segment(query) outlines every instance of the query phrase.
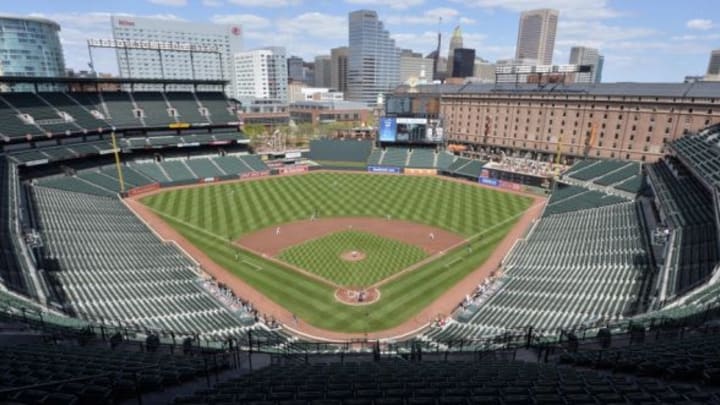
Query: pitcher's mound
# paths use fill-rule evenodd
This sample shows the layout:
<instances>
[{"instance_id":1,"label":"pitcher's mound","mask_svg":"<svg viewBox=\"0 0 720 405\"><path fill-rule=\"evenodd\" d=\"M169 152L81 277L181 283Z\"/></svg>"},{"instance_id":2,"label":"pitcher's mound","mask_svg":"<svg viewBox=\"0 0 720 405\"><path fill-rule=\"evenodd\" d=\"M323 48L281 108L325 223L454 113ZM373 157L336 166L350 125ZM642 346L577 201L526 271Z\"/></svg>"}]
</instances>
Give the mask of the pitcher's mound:
<instances>
[{"instance_id":1,"label":"pitcher's mound","mask_svg":"<svg viewBox=\"0 0 720 405\"><path fill-rule=\"evenodd\" d=\"M364 252L357 250L353 250L351 251L347 251L342 253L340 256L343 260L353 262L364 260L366 258L366 254Z\"/></svg>"}]
</instances>

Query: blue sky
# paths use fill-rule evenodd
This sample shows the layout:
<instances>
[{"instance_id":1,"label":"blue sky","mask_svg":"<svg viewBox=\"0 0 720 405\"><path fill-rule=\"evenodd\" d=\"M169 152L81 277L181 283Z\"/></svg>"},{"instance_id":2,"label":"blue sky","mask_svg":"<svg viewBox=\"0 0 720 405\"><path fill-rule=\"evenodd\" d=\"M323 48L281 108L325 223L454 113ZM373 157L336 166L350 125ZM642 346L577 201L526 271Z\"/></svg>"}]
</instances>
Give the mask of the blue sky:
<instances>
[{"instance_id":1,"label":"blue sky","mask_svg":"<svg viewBox=\"0 0 720 405\"><path fill-rule=\"evenodd\" d=\"M42 16L56 20L62 27L61 35L69 68L86 69L87 58L86 38L107 38L111 37L109 15L113 13L194 21L240 24L244 27L244 44L247 49L272 45L286 46L288 53L310 59L315 55L329 53L330 48L347 44L347 12L362 8L376 9L400 47L412 49L427 54L434 48L436 31L443 31L443 52L447 47L447 39L454 26L461 25L464 35L465 46L476 48L476 54L492 61L513 56L516 38L519 12L526 9L549 7L561 10L553 63L567 63L571 45L597 46L605 56L604 81L681 81L685 75L703 74L707 67L710 50L720 48L720 5L717 0L689 0L679 1L657 0L608 1L600 0L270 0L128 0L118 1L32 0L19 1L3 0L0 13ZM96 62L97 70L116 72L116 63L111 52L100 55ZM440 15L444 23L438 25Z\"/></svg>"}]
</instances>

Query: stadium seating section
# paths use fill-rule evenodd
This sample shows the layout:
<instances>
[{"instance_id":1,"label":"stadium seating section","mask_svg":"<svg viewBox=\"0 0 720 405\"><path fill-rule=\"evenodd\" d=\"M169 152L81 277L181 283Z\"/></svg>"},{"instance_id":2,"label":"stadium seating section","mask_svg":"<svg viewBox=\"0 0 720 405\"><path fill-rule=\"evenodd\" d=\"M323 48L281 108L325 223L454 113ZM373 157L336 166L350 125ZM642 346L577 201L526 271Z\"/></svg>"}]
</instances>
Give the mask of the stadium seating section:
<instances>
[{"instance_id":1,"label":"stadium seating section","mask_svg":"<svg viewBox=\"0 0 720 405\"><path fill-rule=\"evenodd\" d=\"M367 159L367 164L371 166L386 166L404 168L435 169L445 171L455 161L456 157L449 153L444 151L438 152L430 148L415 148L411 149L400 147L387 147L383 149L373 149Z\"/></svg>"},{"instance_id":2,"label":"stadium seating section","mask_svg":"<svg viewBox=\"0 0 720 405\"><path fill-rule=\"evenodd\" d=\"M372 141L342 140L319 139L310 141L310 151L309 158L318 161L334 161L357 162L366 162L370 155L373 145Z\"/></svg>"},{"instance_id":3,"label":"stadium seating section","mask_svg":"<svg viewBox=\"0 0 720 405\"><path fill-rule=\"evenodd\" d=\"M262 404L317 404L338 405L342 404L365 405L440 404L444 405L469 404L564 404L677 403L694 400L698 403L717 402L717 396L696 386L683 384L673 385L662 384L655 380L611 375L594 370L573 368L554 364L530 363L489 358L473 362L432 362L412 363L395 359L371 363L344 363L288 365L271 366L246 376L218 384L211 390L203 390L191 396L176 397L175 404L245 403Z\"/></svg>"},{"instance_id":4,"label":"stadium seating section","mask_svg":"<svg viewBox=\"0 0 720 405\"><path fill-rule=\"evenodd\" d=\"M43 135L47 133L81 133L85 131L94 131L100 128L108 130L112 127L165 127L174 122L186 122L200 124L226 124L238 121L226 97L220 92L201 92L197 93L183 92L118 92L85 93L81 92L62 93L58 92L38 93L3 93L0 97L0 120L3 124L0 130L0 138L10 138ZM175 115L170 114L174 109Z\"/></svg>"},{"instance_id":5,"label":"stadium seating section","mask_svg":"<svg viewBox=\"0 0 720 405\"><path fill-rule=\"evenodd\" d=\"M18 184L16 172L16 168L12 163L7 161L4 157L0 156L0 280L5 287L18 292L32 295L32 288L28 288L27 274L21 268L16 244L17 242L17 233L14 227L17 216L13 211L18 206L17 197Z\"/></svg>"},{"instance_id":6,"label":"stadium seating section","mask_svg":"<svg viewBox=\"0 0 720 405\"><path fill-rule=\"evenodd\" d=\"M678 161L671 159L664 159L647 167L650 181L667 225L675 231L674 261L670 262L670 276L666 288L667 297L672 297L699 285L710 276L720 256L717 247L717 234L712 197L697 179L689 174Z\"/></svg>"},{"instance_id":7,"label":"stadium seating section","mask_svg":"<svg viewBox=\"0 0 720 405\"><path fill-rule=\"evenodd\" d=\"M633 162L610 160L581 160L570 168L564 173L564 177L576 180L576 182L588 182L595 185L609 188L632 194L638 194L641 190L643 186L643 175L641 170L641 164L637 162Z\"/></svg>"},{"instance_id":8,"label":"stadium seating section","mask_svg":"<svg viewBox=\"0 0 720 405\"><path fill-rule=\"evenodd\" d=\"M494 294L476 308L475 312L466 323L451 323L448 327L427 332L426 338L438 341L486 337L503 333L510 330L532 326L552 334L560 327L570 327L592 322L618 320L631 316L642 307L642 297L653 272L645 229L635 201L605 207L549 216L540 220L527 238L519 241L514 249L505 259L504 276L499 280L500 286Z\"/></svg>"},{"instance_id":9,"label":"stadium seating section","mask_svg":"<svg viewBox=\"0 0 720 405\"><path fill-rule=\"evenodd\" d=\"M696 134L684 136L670 143L670 147L675 151L677 156L682 159L685 165L694 170L695 175L698 176L708 184L715 184L720 182L720 150L718 150L718 143L720 140L720 125L713 125Z\"/></svg>"},{"instance_id":10,"label":"stadium seating section","mask_svg":"<svg viewBox=\"0 0 720 405\"><path fill-rule=\"evenodd\" d=\"M577 186L563 184L558 182L556 188L547 204L544 215L550 215L563 213L580 210L589 209L626 202L629 201L625 198L589 189Z\"/></svg>"},{"instance_id":11,"label":"stadium seating section","mask_svg":"<svg viewBox=\"0 0 720 405\"><path fill-rule=\"evenodd\" d=\"M720 335L715 330L708 333L698 332L682 338L667 338L660 341L652 341L645 344L606 350L590 350L563 354L560 359L560 363L586 367L590 367L638 376L680 382L703 382L709 386L717 386L720 382L720 370L717 366L720 362Z\"/></svg>"},{"instance_id":12,"label":"stadium seating section","mask_svg":"<svg viewBox=\"0 0 720 405\"><path fill-rule=\"evenodd\" d=\"M126 190L151 183L196 182L206 178L235 178L239 175L255 171L265 171L270 170L265 163L253 155L237 156L196 157L189 159L168 160L161 162L127 163L122 167ZM102 196L111 196L120 192L120 184L115 166L106 166L77 172L74 176L63 176L48 177L38 180L39 184L46 187L91 194Z\"/></svg>"},{"instance_id":13,"label":"stadium seating section","mask_svg":"<svg viewBox=\"0 0 720 405\"><path fill-rule=\"evenodd\" d=\"M481 173L483 167L486 162L464 158L457 158L452 164L447 167L447 172L453 174L476 179L476 178L480 177Z\"/></svg>"},{"instance_id":14,"label":"stadium seating section","mask_svg":"<svg viewBox=\"0 0 720 405\"><path fill-rule=\"evenodd\" d=\"M53 345L36 343L0 347L0 391L16 388L21 389L7 394L0 394L0 401L5 403L54 404L97 404L116 403L136 397L140 393L165 389L202 376L208 371L221 370L229 367L229 359L222 355L217 355L209 361L201 356L187 356L144 352L120 349L112 350L98 346L80 346L68 344ZM42 387L22 389L21 388L43 383Z\"/></svg>"},{"instance_id":15,"label":"stadium seating section","mask_svg":"<svg viewBox=\"0 0 720 405\"><path fill-rule=\"evenodd\" d=\"M223 306L206 292L199 284L199 275L194 271L195 265L173 246L162 242L116 198L85 194L86 190L65 191L36 185L32 190L38 215L39 227L44 239L43 260L55 293L64 306L79 317L98 323L109 322L142 327L192 336L198 334L207 337L221 338L232 335L243 335L247 328L241 324L237 315Z\"/></svg>"}]
</instances>

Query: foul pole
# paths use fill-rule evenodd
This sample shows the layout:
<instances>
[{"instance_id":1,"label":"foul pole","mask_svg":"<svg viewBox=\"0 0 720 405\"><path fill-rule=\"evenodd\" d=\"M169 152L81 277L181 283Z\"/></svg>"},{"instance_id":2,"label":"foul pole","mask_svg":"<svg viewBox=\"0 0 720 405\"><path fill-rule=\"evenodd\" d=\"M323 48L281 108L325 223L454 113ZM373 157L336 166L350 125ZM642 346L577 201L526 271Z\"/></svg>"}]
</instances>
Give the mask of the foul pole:
<instances>
[{"instance_id":1,"label":"foul pole","mask_svg":"<svg viewBox=\"0 0 720 405\"><path fill-rule=\"evenodd\" d=\"M116 169L117 169L118 178L120 185L120 193L124 193L125 189L124 184L124 179L122 170L120 162L119 150L117 147L116 136L114 131L112 131L111 134L112 143L115 160Z\"/></svg>"}]
</instances>

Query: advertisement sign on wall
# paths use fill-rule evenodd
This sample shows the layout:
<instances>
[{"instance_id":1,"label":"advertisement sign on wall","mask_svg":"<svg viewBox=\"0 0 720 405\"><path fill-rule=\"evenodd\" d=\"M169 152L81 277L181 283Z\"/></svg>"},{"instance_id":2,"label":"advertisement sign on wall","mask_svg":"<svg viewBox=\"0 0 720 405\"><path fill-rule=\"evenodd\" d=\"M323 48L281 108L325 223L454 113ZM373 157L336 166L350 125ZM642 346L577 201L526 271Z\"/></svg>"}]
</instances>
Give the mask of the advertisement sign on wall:
<instances>
[{"instance_id":1,"label":"advertisement sign on wall","mask_svg":"<svg viewBox=\"0 0 720 405\"><path fill-rule=\"evenodd\" d=\"M282 167L278 168L278 173L282 175L286 174L297 173L305 172L309 171L309 170L308 166L288 166L286 167Z\"/></svg>"},{"instance_id":2,"label":"advertisement sign on wall","mask_svg":"<svg viewBox=\"0 0 720 405\"><path fill-rule=\"evenodd\" d=\"M377 173L390 173L397 174L401 173L401 169L399 167L379 166L368 166L368 172Z\"/></svg>"},{"instance_id":3,"label":"advertisement sign on wall","mask_svg":"<svg viewBox=\"0 0 720 405\"><path fill-rule=\"evenodd\" d=\"M241 179L252 178L260 177L264 177L269 175L269 171L252 171L254 172L250 172L242 173L240 176Z\"/></svg>"},{"instance_id":4,"label":"advertisement sign on wall","mask_svg":"<svg viewBox=\"0 0 720 405\"><path fill-rule=\"evenodd\" d=\"M380 142L396 142L396 137L397 125L395 117L382 117L380 119L378 133Z\"/></svg>"},{"instance_id":5,"label":"advertisement sign on wall","mask_svg":"<svg viewBox=\"0 0 720 405\"><path fill-rule=\"evenodd\" d=\"M486 185L493 186L495 187L499 185L499 180L485 177L480 177L479 180L480 183Z\"/></svg>"},{"instance_id":6,"label":"advertisement sign on wall","mask_svg":"<svg viewBox=\"0 0 720 405\"><path fill-rule=\"evenodd\" d=\"M405 168L404 170L404 174L411 175L436 175L438 170L434 169L430 169L410 168Z\"/></svg>"}]
</instances>

